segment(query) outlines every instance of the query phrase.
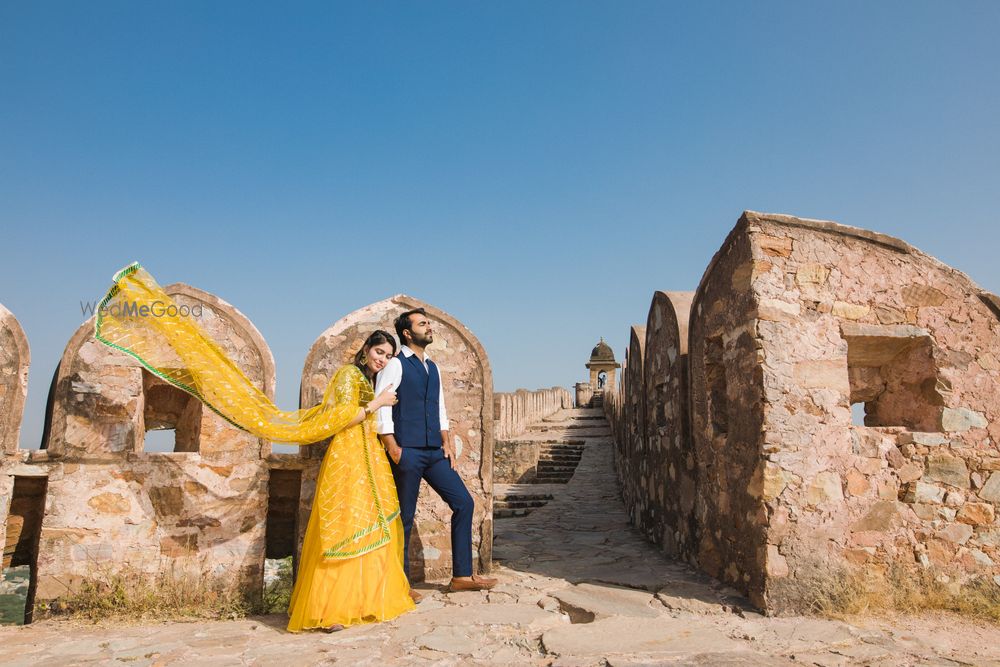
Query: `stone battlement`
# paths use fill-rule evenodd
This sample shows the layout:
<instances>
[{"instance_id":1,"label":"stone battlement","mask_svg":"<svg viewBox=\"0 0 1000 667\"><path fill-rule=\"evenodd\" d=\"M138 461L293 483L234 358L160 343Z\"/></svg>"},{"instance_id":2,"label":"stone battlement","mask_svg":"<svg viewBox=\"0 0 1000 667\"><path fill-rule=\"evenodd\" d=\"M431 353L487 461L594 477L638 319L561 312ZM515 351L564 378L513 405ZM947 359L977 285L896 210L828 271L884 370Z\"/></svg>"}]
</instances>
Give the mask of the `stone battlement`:
<instances>
[{"instance_id":1,"label":"stone battlement","mask_svg":"<svg viewBox=\"0 0 1000 667\"><path fill-rule=\"evenodd\" d=\"M1000 402L996 390L1000 374L1000 313L997 297L978 288L968 277L896 238L831 222L746 211L713 258L695 293L655 292L645 326L633 325L619 389L604 402L616 436L616 463L632 522L666 551L745 591L758 606L774 614L804 610L821 581L860 568L870 571L933 568L956 582L1000 575Z\"/></svg>"}]
</instances>

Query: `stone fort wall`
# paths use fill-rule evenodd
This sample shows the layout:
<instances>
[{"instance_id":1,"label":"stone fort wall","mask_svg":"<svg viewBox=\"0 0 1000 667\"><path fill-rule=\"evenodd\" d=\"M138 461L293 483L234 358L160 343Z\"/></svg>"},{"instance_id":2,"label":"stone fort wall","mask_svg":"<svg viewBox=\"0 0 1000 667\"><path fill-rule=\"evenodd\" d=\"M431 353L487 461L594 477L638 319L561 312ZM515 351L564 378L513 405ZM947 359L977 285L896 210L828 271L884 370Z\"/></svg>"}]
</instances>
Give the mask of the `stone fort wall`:
<instances>
[{"instance_id":1,"label":"stone fort wall","mask_svg":"<svg viewBox=\"0 0 1000 667\"><path fill-rule=\"evenodd\" d=\"M0 305L0 532L5 536L3 567L31 568L30 600L54 600L77 591L87 579L131 572L138 576L192 573L208 585L216 583L251 591L262 591L264 559L297 555L308 519L317 473L326 442L304 447L294 454L273 453L271 444L230 425L192 397L151 375L136 360L93 339L93 318L82 325L67 344L50 391L44 442L40 450L17 449L29 366L28 341L14 316ZM451 428L460 457L458 467L475 500L474 547L481 572L490 569L492 537L493 378L485 351L471 332L450 315L410 297L399 295L351 313L328 328L311 348L302 375L301 405L315 404L336 368L350 360L372 328L392 330L391 321L402 310L424 306L436 324L436 340L428 351L442 369ZM230 304L192 287L175 283L164 289L181 304L203 306L200 323L260 389L273 398L275 371L271 350L251 322ZM428 489L422 492L412 546L414 579L450 576L450 510ZM566 401L554 389L517 399L525 420ZM171 451L148 451L149 433L166 429L174 435Z\"/></svg>"},{"instance_id":2,"label":"stone fort wall","mask_svg":"<svg viewBox=\"0 0 1000 667\"><path fill-rule=\"evenodd\" d=\"M655 295L641 345L638 326L632 328L621 393L605 405L616 435L622 491L635 524L664 550L745 591L758 606L772 613L801 611L824 582L851 570L934 569L957 583L1000 575L1000 447L1000 402L995 389L1000 378L1000 302L959 272L897 239L834 223L746 212L712 260L689 306L686 356L682 350L685 303Z\"/></svg>"},{"instance_id":3,"label":"stone fort wall","mask_svg":"<svg viewBox=\"0 0 1000 667\"><path fill-rule=\"evenodd\" d=\"M573 408L573 400L566 388L554 387L532 391L520 389L514 392L499 392L494 394L494 412L495 418L494 481L498 483L529 483L535 480L543 441L538 439L518 439L532 425L564 409Z\"/></svg>"}]
</instances>

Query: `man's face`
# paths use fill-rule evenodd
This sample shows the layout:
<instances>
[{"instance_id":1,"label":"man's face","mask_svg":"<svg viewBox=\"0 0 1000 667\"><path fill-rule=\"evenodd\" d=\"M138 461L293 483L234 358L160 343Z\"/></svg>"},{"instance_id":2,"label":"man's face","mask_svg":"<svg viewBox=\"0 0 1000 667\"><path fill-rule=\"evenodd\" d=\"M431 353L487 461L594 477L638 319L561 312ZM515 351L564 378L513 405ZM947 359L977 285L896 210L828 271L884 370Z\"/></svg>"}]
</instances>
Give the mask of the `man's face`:
<instances>
[{"instance_id":1,"label":"man's face","mask_svg":"<svg viewBox=\"0 0 1000 667\"><path fill-rule=\"evenodd\" d=\"M433 342L433 333L431 324L427 316L419 313L410 314L410 326L409 330L412 337L412 342L420 346L427 346Z\"/></svg>"}]
</instances>

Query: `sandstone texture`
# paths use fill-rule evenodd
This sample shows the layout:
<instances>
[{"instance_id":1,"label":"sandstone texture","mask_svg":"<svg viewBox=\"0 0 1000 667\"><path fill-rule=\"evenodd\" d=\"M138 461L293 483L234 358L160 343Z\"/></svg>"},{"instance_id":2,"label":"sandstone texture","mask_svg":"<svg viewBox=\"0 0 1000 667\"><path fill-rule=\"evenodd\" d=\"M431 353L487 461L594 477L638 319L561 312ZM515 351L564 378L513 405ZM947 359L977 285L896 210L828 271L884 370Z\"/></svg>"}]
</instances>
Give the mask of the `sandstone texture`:
<instances>
[{"instance_id":1,"label":"sandstone texture","mask_svg":"<svg viewBox=\"0 0 1000 667\"><path fill-rule=\"evenodd\" d=\"M1000 498L1000 402L996 390L1000 374L996 351L1000 337L999 302L959 272L895 238L834 223L746 211L706 270L688 311L661 291L654 294L642 343L639 326L631 329L621 388L604 403L616 438L617 466L632 520L655 544L746 593L757 607L773 614L806 609L814 592L857 568L865 573L930 569L961 584L1000 574L996 511ZM678 367L672 355L685 356L679 343L686 330L686 366ZM686 385L685 396L670 389Z\"/></svg>"}]
</instances>

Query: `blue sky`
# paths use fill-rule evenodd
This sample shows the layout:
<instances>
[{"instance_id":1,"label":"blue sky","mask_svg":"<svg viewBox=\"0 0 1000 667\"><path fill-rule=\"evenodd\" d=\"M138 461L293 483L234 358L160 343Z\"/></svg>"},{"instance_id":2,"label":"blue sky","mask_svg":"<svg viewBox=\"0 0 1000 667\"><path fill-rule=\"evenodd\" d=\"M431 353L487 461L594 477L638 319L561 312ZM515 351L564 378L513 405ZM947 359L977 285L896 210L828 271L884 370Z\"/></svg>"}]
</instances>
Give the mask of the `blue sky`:
<instances>
[{"instance_id":1,"label":"blue sky","mask_svg":"<svg viewBox=\"0 0 1000 667\"><path fill-rule=\"evenodd\" d=\"M996 213L1000 197L1000 69L994 40L1000 32L1000 2L464 2L458 3L0 2L0 8L0 301L16 314L27 332L33 355L22 447L38 447L47 387L65 343L84 319L78 302L100 298L117 268L138 259L163 283L183 281L219 295L249 315L271 345L278 367L278 404L295 407L303 358L314 339L339 316L395 293L407 292L452 313L476 332L490 355L498 391L582 381L590 348L603 335L621 356L631 323L644 322L654 289L694 289L708 261L744 208L828 219L896 235L966 272L985 289L1000 291Z\"/></svg>"}]
</instances>

